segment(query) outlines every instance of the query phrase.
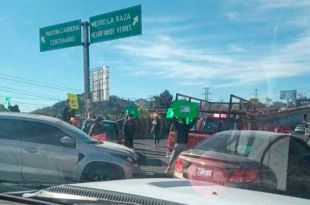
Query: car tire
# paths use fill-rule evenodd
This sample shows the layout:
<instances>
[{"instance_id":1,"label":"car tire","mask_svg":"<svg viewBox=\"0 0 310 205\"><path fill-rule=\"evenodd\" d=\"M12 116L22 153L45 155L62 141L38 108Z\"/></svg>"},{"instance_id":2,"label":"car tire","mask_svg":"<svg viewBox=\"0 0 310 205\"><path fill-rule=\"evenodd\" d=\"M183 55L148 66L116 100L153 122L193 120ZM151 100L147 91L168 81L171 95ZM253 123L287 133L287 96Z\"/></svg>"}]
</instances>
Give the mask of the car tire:
<instances>
[{"instance_id":1,"label":"car tire","mask_svg":"<svg viewBox=\"0 0 310 205\"><path fill-rule=\"evenodd\" d=\"M108 163L100 163L96 162L88 165L84 170L82 174L81 181L83 182L87 182L104 181L113 180L124 179L125 177L122 168L116 165Z\"/></svg>"}]
</instances>

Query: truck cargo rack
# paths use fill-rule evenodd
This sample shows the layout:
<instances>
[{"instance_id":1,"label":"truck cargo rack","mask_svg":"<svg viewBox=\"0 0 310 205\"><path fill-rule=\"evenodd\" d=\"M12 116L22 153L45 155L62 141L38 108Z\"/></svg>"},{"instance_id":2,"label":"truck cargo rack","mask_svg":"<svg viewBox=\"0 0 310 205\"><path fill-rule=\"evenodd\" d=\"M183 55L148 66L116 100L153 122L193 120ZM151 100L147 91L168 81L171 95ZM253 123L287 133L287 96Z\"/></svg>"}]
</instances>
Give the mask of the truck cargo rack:
<instances>
[{"instance_id":1,"label":"truck cargo rack","mask_svg":"<svg viewBox=\"0 0 310 205\"><path fill-rule=\"evenodd\" d=\"M241 118L245 119L249 119L250 117L254 115L256 108L254 104L247 100L242 98L235 95L230 95L230 101L228 102L213 102L186 95L177 92L175 100L184 100L198 103L199 107L200 116L216 113L220 115L225 114L227 117L227 127L230 128L230 122L231 120L235 121L241 119ZM236 100L239 102L234 102L234 100Z\"/></svg>"}]
</instances>

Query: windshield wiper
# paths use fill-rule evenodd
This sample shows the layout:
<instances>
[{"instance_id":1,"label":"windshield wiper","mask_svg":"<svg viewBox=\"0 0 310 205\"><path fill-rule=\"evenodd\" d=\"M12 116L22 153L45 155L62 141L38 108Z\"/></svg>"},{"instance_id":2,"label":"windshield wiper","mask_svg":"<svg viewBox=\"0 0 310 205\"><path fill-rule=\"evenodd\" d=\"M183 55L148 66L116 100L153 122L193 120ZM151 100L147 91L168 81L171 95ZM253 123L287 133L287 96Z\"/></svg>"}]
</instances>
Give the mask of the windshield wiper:
<instances>
[{"instance_id":1,"label":"windshield wiper","mask_svg":"<svg viewBox=\"0 0 310 205\"><path fill-rule=\"evenodd\" d=\"M24 204L39 205L59 205L59 203L52 202L40 200L38 199L28 198L20 196L13 195L9 194L0 194L0 199L4 201L13 202Z\"/></svg>"},{"instance_id":2,"label":"windshield wiper","mask_svg":"<svg viewBox=\"0 0 310 205\"><path fill-rule=\"evenodd\" d=\"M94 204L107 205L141 205L143 204L137 203L120 201L105 199L98 198L93 200L83 199L84 200L79 199L75 199L57 198L41 197L37 195L37 192L34 193L25 193L22 198L21 196L20 198L24 199L43 200L46 202L51 204L52 205L57 204L80 205L90 205Z\"/></svg>"},{"instance_id":3,"label":"windshield wiper","mask_svg":"<svg viewBox=\"0 0 310 205\"><path fill-rule=\"evenodd\" d=\"M87 144L105 144L103 142L93 141L88 141Z\"/></svg>"}]
</instances>

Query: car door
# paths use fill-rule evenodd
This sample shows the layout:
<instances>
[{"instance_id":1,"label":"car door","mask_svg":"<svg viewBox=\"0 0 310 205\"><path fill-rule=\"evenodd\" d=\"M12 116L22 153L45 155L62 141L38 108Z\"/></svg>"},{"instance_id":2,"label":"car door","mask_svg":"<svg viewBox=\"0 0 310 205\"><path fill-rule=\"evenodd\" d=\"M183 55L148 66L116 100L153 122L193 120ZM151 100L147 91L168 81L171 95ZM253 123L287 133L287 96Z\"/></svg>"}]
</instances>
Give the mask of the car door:
<instances>
[{"instance_id":1,"label":"car door","mask_svg":"<svg viewBox=\"0 0 310 205\"><path fill-rule=\"evenodd\" d=\"M19 121L17 127L21 138L22 158L22 171L25 182L30 183L49 183L53 184L71 182L76 180L78 164L78 155L76 146L76 142L73 147L61 143L60 139L66 136L70 136L61 129L53 125L44 122L30 121L25 121Z\"/></svg>"},{"instance_id":2,"label":"car door","mask_svg":"<svg viewBox=\"0 0 310 205\"><path fill-rule=\"evenodd\" d=\"M299 138L291 137L290 145L289 160L287 178L287 192L288 194L293 196L310 198L310 149L308 145L306 144L301 140Z\"/></svg>"},{"instance_id":3,"label":"car door","mask_svg":"<svg viewBox=\"0 0 310 205\"><path fill-rule=\"evenodd\" d=\"M11 119L0 119L0 180L4 180L18 182L22 182L23 180L21 172L21 142L14 129L15 120Z\"/></svg>"}]
</instances>

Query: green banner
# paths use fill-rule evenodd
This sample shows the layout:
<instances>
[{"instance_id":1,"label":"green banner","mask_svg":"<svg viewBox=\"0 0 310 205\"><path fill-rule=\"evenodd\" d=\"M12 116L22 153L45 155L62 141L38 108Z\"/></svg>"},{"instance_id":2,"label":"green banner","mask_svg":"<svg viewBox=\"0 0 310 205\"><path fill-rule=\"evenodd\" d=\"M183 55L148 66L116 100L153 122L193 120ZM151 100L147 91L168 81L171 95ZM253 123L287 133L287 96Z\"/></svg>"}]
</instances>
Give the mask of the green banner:
<instances>
[{"instance_id":1,"label":"green banner","mask_svg":"<svg viewBox=\"0 0 310 205\"><path fill-rule=\"evenodd\" d=\"M172 119L174 116L173 108L168 108L166 115L167 120L168 119Z\"/></svg>"},{"instance_id":2,"label":"green banner","mask_svg":"<svg viewBox=\"0 0 310 205\"><path fill-rule=\"evenodd\" d=\"M136 117L140 117L138 116L140 115L138 110L137 107L133 106L129 106L131 107L127 107L125 110L126 113L131 115L136 118Z\"/></svg>"},{"instance_id":3,"label":"green banner","mask_svg":"<svg viewBox=\"0 0 310 205\"><path fill-rule=\"evenodd\" d=\"M190 119L190 120L195 118L198 117L199 112L198 109L198 104L196 103L183 100L177 100L179 101L174 101L171 106L171 107L173 110L173 116L177 118L186 118Z\"/></svg>"}]
</instances>

